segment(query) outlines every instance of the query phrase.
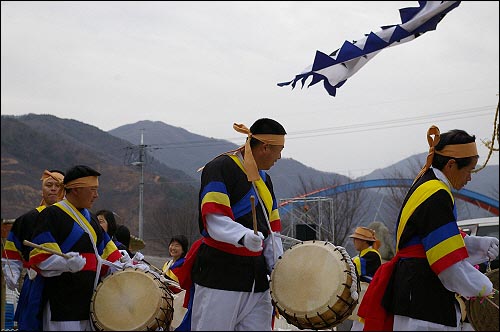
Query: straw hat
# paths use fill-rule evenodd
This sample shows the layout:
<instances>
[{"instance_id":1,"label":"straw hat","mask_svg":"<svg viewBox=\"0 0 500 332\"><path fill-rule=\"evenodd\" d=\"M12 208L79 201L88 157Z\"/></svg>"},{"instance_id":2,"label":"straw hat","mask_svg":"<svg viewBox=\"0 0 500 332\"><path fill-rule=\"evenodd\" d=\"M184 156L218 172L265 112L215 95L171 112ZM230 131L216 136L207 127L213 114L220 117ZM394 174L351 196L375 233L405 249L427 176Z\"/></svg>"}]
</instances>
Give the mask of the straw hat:
<instances>
[{"instance_id":1,"label":"straw hat","mask_svg":"<svg viewBox=\"0 0 500 332\"><path fill-rule=\"evenodd\" d=\"M373 242L377 241L374 230L366 227L357 227L354 233L349 236L351 238L355 238L367 241L373 241Z\"/></svg>"}]
</instances>

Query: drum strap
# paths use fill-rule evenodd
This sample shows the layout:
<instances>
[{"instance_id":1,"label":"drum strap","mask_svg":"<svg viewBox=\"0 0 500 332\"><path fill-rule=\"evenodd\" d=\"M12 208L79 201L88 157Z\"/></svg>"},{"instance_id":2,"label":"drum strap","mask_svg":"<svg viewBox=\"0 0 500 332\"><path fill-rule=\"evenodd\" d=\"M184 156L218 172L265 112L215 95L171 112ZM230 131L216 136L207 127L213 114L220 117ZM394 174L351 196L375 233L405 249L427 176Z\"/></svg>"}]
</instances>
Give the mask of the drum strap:
<instances>
[{"instance_id":1,"label":"drum strap","mask_svg":"<svg viewBox=\"0 0 500 332\"><path fill-rule=\"evenodd\" d=\"M466 314L467 315L465 302L464 300L459 294L455 293L455 297L459 305L461 314L461 321L464 322L466 318Z\"/></svg>"},{"instance_id":2,"label":"drum strap","mask_svg":"<svg viewBox=\"0 0 500 332\"><path fill-rule=\"evenodd\" d=\"M96 246L95 239L91 231L87 226L88 222L87 223L82 219L81 214L77 211L75 209L70 203L69 205L66 199L57 203L64 207L65 212L70 214L80 227L88 234L93 247L95 256L97 260L97 264L96 275L94 283L94 290L95 290L99 281L99 277L103 262L106 265L112 265L112 263L107 261L103 260L99 254Z\"/></svg>"},{"instance_id":3,"label":"drum strap","mask_svg":"<svg viewBox=\"0 0 500 332\"><path fill-rule=\"evenodd\" d=\"M269 232L269 236L271 236L272 245L272 249L274 261L277 261L278 257L275 241L275 235L271 227L269 219L269 215L272 211L272 200L271 205L268 212L266 206L263 201L260 194L256 184L256 181L252 181L252 185L259 202L259 204L263 212ZM240 150L235 155L240 163L239 166L244 164L243 157ZM264 187L262 188L267 189L266 185L263 183L260 184ZM263 181L260 179L261 182ZM244 172L244 167L243 170ZM269 193L271 192L266 192Z\"/></svg>"},{"instance_id":4,"label":"drum strap","mask_svg":"<svg viewBox=\"0 0 500 332\"><path fill-rule=\"evenodd\" d=\"M268 227L269 231L269 236L271 236L271 240L273 247L273 255L275 262L278 258L275 242L275 238L274 237L275 235L271 228L269 217L264 208L264 205L262 200L259 194L255 184L253 181L252 183L261 207L264 213L263 213L266 220L266 223Z\"/></svg>"}]
</instances>

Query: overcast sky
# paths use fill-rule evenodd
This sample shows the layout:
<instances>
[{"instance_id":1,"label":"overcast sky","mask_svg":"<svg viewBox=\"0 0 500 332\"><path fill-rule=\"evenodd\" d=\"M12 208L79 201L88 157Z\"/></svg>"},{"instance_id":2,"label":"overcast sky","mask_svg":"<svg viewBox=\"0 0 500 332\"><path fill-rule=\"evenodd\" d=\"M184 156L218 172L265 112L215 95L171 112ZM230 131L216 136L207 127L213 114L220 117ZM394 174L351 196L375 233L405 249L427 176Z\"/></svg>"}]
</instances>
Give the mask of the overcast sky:
<instances>
[{"instance_id":1,"label":"overcast sky","mask_svg":"<svg viewBox=\"0 0 500 332\"><path fill-rule=\"evenodd\" d=\"M309 88L278 87L277 83L291 80L313 62L316 50L329 54L341 47L345 40L357 40L385 25L400 24L399 8L418 6L418 1L246 2L139 2L1 1L1 115L44 114L81 121L106 131L143 120L160 121L201 135L243 144L245 137L232 129L233 121L250 126L259 117L270 117L282 123L288 133L283 157L292 158L318 170L340 173L354 177L388 166L414 154L428 151L426 131L434 123L444 132L458 127L476 135L482 164L488 152L481 142L492 138L499 91L499 1L464 1L441 21L437 28L412 41L382 50L338 90L336 98L329 96L321 83ZM489 163L498 165L498 151ZM154 145L144 132L145 143Z\"/></svg>"}]
</instances>

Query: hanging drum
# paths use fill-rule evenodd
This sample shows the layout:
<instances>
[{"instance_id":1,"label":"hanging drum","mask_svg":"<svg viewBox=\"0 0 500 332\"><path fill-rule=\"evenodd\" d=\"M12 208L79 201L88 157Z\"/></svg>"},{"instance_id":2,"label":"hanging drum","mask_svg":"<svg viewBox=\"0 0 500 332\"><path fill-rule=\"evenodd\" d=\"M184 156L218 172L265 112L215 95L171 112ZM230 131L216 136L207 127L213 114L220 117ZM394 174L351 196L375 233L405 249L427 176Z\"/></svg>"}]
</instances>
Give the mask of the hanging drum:
<instances>
[{"instance_id":1,"label":"hanging drum","mask_svg":"<svg viewBox=\"0 0 500 332\"><path fill-rule=\"evenodd\" d=\"M127 268L120 271L115 272L104 279L96 288L92 297L90 315L92 323L97 331L154 331L158 330L169 331L173 317L173 295L166 285L154 273L132 268Z\"/></svg>"},{"instance_id":2,"label":"hanging drum","mask_svg":"<svg viewBox=\"0 0 500 332\"><path fill-rule=\"evenodd\" d=\"M471 299L467 301L466 307L469 320L476 331L499 331L499 294L496 292L491 302L485 299ZM498 290L499 284L499 270L498 268L484 274L491 280L494 289Z\"/></svg>"},{"instance_id":3,"label":"hanging drum","mask_svg":"<svg viewBox=\"0 0 500 332\"><path fill-rule=\"evenodd\" d=\"M305 241L293 246L284 253L276 263L271 274L270 287L272 301L281 315L285 318L287 322L301 329L328 329L336 326L348 318L357 304L357 296L360 290L356 278L351 276L353 272L351 259L343 247L337 247L331 243L322 241ZM353 289L356 294L353 299L351 293L351 287L354 283Z\"/></svg>"}]
</instances>

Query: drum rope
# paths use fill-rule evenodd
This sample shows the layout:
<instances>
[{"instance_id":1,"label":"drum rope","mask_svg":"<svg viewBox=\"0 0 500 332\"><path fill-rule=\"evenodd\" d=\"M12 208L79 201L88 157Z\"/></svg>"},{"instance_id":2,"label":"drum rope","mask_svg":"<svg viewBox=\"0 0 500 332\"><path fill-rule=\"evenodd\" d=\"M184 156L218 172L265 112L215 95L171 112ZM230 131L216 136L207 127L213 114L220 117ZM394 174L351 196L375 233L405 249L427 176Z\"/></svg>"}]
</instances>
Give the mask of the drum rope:
<instances>
[{"instance_id":1,"label":"drum rope","mask_svg":"<svg viewBox=\"0 0 500 332\"><path fill-rule=\"evenodd\" d=\"M272 245L274 262L275 261L276 262L278 258L274 236L278 234L280 233L274 232L272 231L270 223L269 218L265 210L263 202L257 190L256 186L254 182L252 182L252 184L262 210L270 233Z\"/></svg>"},{"instance_id":2,"label":"drum rope","mask_svg":"<svg viewBox=\"0 0 500 332\"><path fill-rule=\"evenodd\" d=\"M274 236L280 233L274 232L273 233L270 223L268 214L266 212L265 206L260 196L254 181L253 183L252 181L252 186L259 201L259 203L263 212L269 232L269 233L271 237L272 247L274 262L276 262L279 257L278 258L276 247ZM240 151L238 151L236 155L242 164L244 164L243 157ZM252 207L253 209L253 205L252 203Z\"/></svg>"},{"instance_id":3,"label":"drum rope","mask_svg":"<svg viewBox=\"0 0 500 332\"><path fill-rule=\"evenodd\" d=\"M340 246L336 246L336 248L340 251L342 255L346 260L346 261L350 268L351 272L352 284L351 282L350 288L351 296L355 301L358 300L359 296L357 289L357 276L354 265L347 252L345 248Z\"/></svg>"}]
</instances>

